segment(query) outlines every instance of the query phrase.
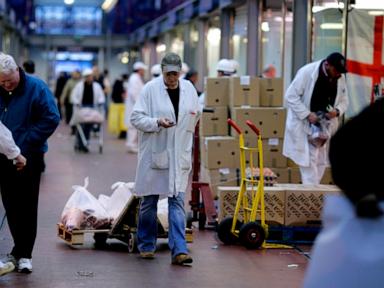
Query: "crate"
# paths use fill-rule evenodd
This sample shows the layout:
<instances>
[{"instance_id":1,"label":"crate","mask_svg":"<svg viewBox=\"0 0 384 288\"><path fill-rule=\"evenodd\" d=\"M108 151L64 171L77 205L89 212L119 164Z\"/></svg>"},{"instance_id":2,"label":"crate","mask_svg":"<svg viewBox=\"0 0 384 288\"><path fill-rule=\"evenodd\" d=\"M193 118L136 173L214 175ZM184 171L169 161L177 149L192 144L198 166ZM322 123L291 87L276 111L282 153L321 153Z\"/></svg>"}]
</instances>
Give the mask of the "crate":
<instances>
[{"instance_id":1,"label":"crate","mask_svg":"<svg viewBox=\"0 0 384 288\"><path fill-rule=\"evenodd\" d=\"M86 230L74 230L70 231L66 229L64 225L60 223L57 224L58 232L58 237L64 240L67 244L72 245L83 245L84 243L84 235L87 233L108 233L111 231L108 229Z\"/></svg>"}]
</instances>

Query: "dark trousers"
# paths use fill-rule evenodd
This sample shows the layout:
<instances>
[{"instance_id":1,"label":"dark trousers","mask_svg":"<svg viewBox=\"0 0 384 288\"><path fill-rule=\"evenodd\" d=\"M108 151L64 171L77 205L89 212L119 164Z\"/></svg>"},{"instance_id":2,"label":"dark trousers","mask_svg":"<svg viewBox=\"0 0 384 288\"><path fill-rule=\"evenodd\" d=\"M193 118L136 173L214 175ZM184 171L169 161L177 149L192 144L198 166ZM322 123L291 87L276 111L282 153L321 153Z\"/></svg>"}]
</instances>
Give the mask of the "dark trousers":
<instances>
[{"instance_id":1,"label":"dark trousers","mask_svg":"<svg viewBox=\"0 0 384 288\"><path fill-rule=\"evenodd\" d=\"M32 258L32 254L37 232L37 225L38 203L40 180L43 163L43 153L38 153L31 156L26 156L27 160L27 164L22 171L17 171L13 163L2 155L0 157L0 188L3 204L6 212L9 228L14 241L14 246L11 253L15 258Z\"/></svg>"}]
</instances>

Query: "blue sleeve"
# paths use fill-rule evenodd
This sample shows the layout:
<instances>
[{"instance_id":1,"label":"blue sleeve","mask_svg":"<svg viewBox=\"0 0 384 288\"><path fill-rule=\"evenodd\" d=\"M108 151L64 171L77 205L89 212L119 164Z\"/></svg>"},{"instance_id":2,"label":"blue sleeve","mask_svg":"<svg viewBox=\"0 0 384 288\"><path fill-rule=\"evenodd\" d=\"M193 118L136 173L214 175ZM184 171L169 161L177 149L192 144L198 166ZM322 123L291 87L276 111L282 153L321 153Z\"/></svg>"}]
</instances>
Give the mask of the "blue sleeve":
<instances>
[{"instance_id":1,"label":"blue sleeve","mask_svg":"<svg viewBox=\"0 0 384 288\"><path fill-rule=\"evenodd\" d=\"M60 120L59 112L56 104L54 100L54 96L46 85L44 85L35 96L32 103L31 112L31 122L28 130L29 130L25 139L24 147L29 147L25 150L33 150L38 149L45 146L43 149L45 153L47 149L46 141L53 133L59 124Z\"/></svg>"}]
</instances>

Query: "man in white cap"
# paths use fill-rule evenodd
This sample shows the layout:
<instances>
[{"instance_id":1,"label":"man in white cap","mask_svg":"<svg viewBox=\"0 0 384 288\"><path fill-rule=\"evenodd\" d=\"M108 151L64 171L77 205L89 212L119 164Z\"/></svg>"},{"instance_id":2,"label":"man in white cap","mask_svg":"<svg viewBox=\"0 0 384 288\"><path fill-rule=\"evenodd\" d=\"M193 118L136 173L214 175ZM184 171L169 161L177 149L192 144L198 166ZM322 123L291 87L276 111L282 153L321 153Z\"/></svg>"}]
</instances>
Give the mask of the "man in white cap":
<instances>
[{"instance_id":1,"label":"man in white cap","mask_svg":"<svg viewBox=\"0 0 384 288\"><path fill-rule=\"evenodd\" d=\"M133 109L131 120L132 125L138 129L140 134L138 165L135 182L135 192L141 199L139 214L137 235L138 239L138 248L143 259L153 259L155 254L157 235L157 205L159 198L168 198L168 217L169 221L168 244L171 250L173 265L184 265L192 263L192 259L188 252L185 236L185 217L184 200L192 164L192 146L195 127L200 114L196 90L191 82L180 78L181 66L181 58L176 53L167 53L162 60L161 64L162 70L162 77L157 77L145 85L141 95Z\"/></svg>"},{"instance_id":2,"label":"man in white cap","mask_svg":"<svg viewBox=\"0 0 384 288\"><path fill-rule=\"evenodd\" d=\"M136 128L132 125L130 119L133 107L138 99L142 89L144 85L144 81L145 71L149 68L143 62L139 61L134 63L133 68L133 72L129 78L127 86L127 96L125 100L125 123L127 127L127 136L126 145L128 153L137 153L138 149L138 136Z\"/></svg>"}]
</instances>

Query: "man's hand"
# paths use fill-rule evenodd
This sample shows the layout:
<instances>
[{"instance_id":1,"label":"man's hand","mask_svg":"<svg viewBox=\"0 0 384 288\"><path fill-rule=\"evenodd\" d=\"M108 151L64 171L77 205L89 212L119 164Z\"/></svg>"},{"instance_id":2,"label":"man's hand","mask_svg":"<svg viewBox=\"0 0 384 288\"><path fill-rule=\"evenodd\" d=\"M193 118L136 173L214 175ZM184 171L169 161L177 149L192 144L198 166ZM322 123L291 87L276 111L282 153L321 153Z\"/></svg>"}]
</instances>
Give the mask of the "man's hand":
<instances>
[{"instance_id":1,"label":"man's hand","mask_svg":"<svg viewBox=\"0 0 384 288\"><path fill-rule=\"evenodd\" d=\"M157 121L158 126L161 127L168 128L173 126L176 124L173 121L167 118L159 118Z\"/></svg>"},{"instance_id":2,"label":"man's hand","mask_svg":"<svg viewBox=\"0 0 384 288\"><path fill-rule=\"evenodd\" d=\"M315 114L317 113L311 112L307 117L308 121L312 124L314 124L318 122L318 120L319 120L317 115Z\"/></svg>"},{"instance_id":3,"label":"man's hand","mask_svg":"<svg viewBox=\"0 0 384 288\"><path fill-rule=\"evenodd\" d=\"M19 171L23 169L26 165L27 160L26 159L23 155L19 154L14 160L13 158L13 164L17 167L15 168Z\"/></svg>"},{"instance_id":4,"label":"man's hand","mask_svg":"<svg viewBox=\"0 0 384 288\"><path fill-rule=\"evenodd\" d=\"M332 119L339 116L339 112L338 109L334 109L330 111L325 114L325 115L327 119Z\"/></svg>"}]
</instances>

